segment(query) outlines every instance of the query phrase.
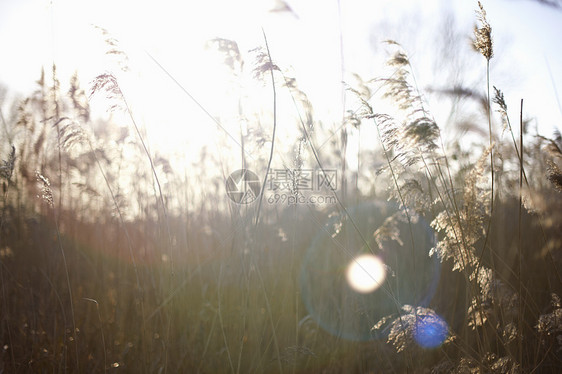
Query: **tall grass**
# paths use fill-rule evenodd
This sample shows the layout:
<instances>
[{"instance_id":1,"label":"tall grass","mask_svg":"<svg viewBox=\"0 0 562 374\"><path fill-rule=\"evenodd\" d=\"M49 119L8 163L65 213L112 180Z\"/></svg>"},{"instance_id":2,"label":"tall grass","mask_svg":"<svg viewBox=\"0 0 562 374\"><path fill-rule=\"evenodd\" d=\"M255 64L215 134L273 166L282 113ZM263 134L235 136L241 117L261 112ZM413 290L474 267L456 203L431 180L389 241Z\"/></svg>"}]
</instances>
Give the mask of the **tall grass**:
<instances>
[{"instance_id":1,"label":"tall grass","mask_svg":"<svg viewBox=\"0 0 562 374\"><path fill-rule=\"evenodd\" d=\"M119 78L129 72L127 57L107 31L102 30L111 54L118 56L118 69L99 75L91 85L91 92L111 99L109 110L126 112L124 123L95 119L77 75L71 77L66 94L53 65L51 81L42 72L35 93L19 102L13 114L6 116L6 137L1 143L0 283L2 288L0 332L0 372L108 372L120 370L137 373L356 373L389 372L476 373L559 372L562 367L561 247L562 205L562 139L559 133L551 138L529 132L522 103L519 112L519 129L513 129L503 92L494 87L493 99L490 94L492 53L491 27L479 2L473 46L486 58L485 105L481 110L488 132L470 152L455 151L455 144L447 144L413 72L416 62L398 42L387 41L389 75L348 85L347 104L360 108L343 120L343 145L320 140L329 131L315 118L311 102L288 71L273 60L275 46L267 44L246 56L234 41L216 38L210 45L219 50L244 90L243 76L251 72L271 97L273 112L248 113L246 108L239 108L240 120L248 120L248 132L237 126L241 139L226 135L242 147L236 153L214 156L203 152L189 176L170 169L171 161L151 150L127 91L121 88ZM379 138L361 138L356 189L327 187L323 192L334 199L332 205L296 204L289 208L267 203L272 169L288 171L287 194L293 197L307 197L298 175L314 169L325 178L335 162L346 166L338 171L354 169L347 161L347 135L371 126ZM346 266L367 252L385 261L387 278L373 294L359 294L346 285ZM264 177L258 203L239 206L227 199L222 185L231 167L241 165ZM295 136L285 145L276 132L287 125L281 118L281 99L292 105ZM372 169L376 179L360 190L359 181L362 166ZM493 127L499 121L512 138L505 142ZM197 102L222 130L227 127ZM391 113L381 112L382 102L392 103ZM188 101L196 98L182 87ZM346 184L347 174L337 179Z\"/></svg>"}]
</instances>

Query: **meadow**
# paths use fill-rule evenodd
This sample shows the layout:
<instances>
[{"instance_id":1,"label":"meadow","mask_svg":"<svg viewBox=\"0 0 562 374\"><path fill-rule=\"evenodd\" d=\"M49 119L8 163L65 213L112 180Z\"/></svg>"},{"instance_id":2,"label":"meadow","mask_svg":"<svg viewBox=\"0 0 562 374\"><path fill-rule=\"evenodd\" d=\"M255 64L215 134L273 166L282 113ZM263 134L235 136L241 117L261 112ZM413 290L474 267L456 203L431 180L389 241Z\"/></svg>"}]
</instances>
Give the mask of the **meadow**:
<instances>
[{"instance_id":1,"label":"meadow","mask_svg":"<svg viewBox=\"0 0 562 374\"><path fill-rule=\"evenodd\" d=\"M325 147L318 142L321 134L330 133L326 124L316 121L312 105L293 77L272 58L265 33L263 45L246 56L232 39L216 39L210 42L235 77L246 74L260 84L269 104L253 113L242 112L248 127L233 134L235 153L202 153L187 176L177 172L172 161L153 150L118 75L127 72L127 55L107 30L101 30L110 54L120 61L120 73L103 72L84 89L75 74L69 83L59 81L56 66L41 70L34 94L3 106L0 175L2 187L0 203L0 373L494 373L559 373L562 369L562 134L540 134L526 115L524 98L518 107L508 108L501 87L493 87L490 65L495 63L492 29L483 7L478 3L472 45L485 77L477 92L453 87L446 93L458 103L469 102L471 123L464 123L456 141L445 142L422 88L417 86L411 59L398 41L386 41L388 75L346 82L350 109ZM373 292L359 292L348 285L347 268L367 253L383 261L384 276ZM296 120L294 133L278 139L284 127L278 99L283 93ZM259 177L245 189L226 180L235 169L251 169ZM115 117L97 118L90 109L90 100L102 96ZM232 201L232 187L250 195L252 202ZM365 148L349 144L353 133ZM359 266L369 280L379 276ZM366 127L372 130L373 137L360 136Z\"/></svg>"}]
</instances>

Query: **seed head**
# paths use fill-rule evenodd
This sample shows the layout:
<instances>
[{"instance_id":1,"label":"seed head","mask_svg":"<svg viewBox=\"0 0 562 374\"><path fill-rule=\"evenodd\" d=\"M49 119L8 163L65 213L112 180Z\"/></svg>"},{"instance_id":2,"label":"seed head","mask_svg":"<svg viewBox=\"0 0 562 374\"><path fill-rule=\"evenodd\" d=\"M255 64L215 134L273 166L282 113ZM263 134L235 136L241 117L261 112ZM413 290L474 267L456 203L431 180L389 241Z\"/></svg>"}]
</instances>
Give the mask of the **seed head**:
<instances>
[{"instance_id":1,"label":"seed head","mask_svg":"<svg viewBox=\"0 0 562 374\"><path fill-rule=\"evenodd\" d=\"M478 4L480 9L476 11L477 17L481 24L481 26L479 29L475 24L474 29L474 39L472 40L472 44L474 49L479 52L489 61L493 56L493 46L491 32L491 27L486 18L486 13L481 3L479 1Z\"/></svg>"},{"instance_id":2,"label":"seed head","mask_svg":"<svg viewBox=\"0 0 562 374\"><path fill-rule=\"evenodd\" d=\"M37 181L39 184L41 195L38 195L38 197L45 201L48 205L52 207L54 203L53 195L49 179L41 174L39 171L36 171L36 177Z\"/></svg>"}]
</instances>

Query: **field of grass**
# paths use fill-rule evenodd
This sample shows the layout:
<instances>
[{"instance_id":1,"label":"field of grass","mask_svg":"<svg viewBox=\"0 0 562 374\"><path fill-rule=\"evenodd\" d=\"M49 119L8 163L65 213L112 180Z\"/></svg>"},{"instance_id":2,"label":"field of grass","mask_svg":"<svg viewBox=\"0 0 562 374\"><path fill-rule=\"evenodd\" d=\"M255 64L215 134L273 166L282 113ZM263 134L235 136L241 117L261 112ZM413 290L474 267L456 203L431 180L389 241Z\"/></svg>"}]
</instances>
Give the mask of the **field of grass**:
<instances>
[{"instance_id":1,"label":"field of grass","mask_svg":"<svg viewBox=\"0 0 562 374\"><path fill-rule=\"evenodd\" d=\"M85 92L75 75L68 84L58 81L56 67L41 73L35 93L15 103L3 117L0 174L0 373L419 373L559 373L562 369L562 135L537 133L526 120L524 99L518 108L507 108L501 88L491 86L490 67L494 62L491 28L481 5L473 38L474 53L480 54L486 79L480 83L484 105L472 115L486 131L467 148L460 141L446 144L421 89L417 86L409 56L397 42L387 41L389 75L348 85L349 104L355 106L327 146L321 148L316 135L329 130L316 121L306 94L271 57L266 36L253 61L243 61L236 42L219 38L209 44L223 54L233 71L249 68L271 98L267 121L248 125L250 130L236 134L241 150L218 158L202 154L189 176L175 174L169 160L153 151L116 74L102 73ZM383 262L385 278L374 292L360 293L349 286L346 271L363 254L372 254ZM249 204L238 204L228 198L225 183L232 166L254 170L259 178L257 199ZM277 103L281 91L291 99L298 123L291 145L275 142L280 125ZM328 204L278 203L281 198L309 202L311 192L301 178L325 181L335 170L337 184L315 189ZM90 112L89 99L98 96L108 97L111 109L126 121L99 120ZM375 150L357 151L358 166L351 165L348 138L352 133ZM124 54L104 30L112 54L124 60ZM269 189L282 174L287 178L274 196ZM379 113L379 99L384 101L392 113ZM376 137L361 137L360 130L369 127ZM246 156L253 148L265 155L254 159ZM476 99L464 91L463 100Z\"/></svg>"}]
</instances>

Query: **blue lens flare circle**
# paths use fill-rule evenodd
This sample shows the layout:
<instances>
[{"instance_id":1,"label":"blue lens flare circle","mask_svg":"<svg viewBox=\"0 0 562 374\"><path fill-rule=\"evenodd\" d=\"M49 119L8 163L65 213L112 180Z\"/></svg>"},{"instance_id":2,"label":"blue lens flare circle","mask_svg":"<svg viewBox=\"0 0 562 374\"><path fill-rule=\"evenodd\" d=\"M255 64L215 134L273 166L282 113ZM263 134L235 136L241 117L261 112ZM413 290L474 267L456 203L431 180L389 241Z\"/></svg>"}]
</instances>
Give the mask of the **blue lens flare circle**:
<instances>
[{"instance_id":1,"label":"blue lens flare circle","mask_svg":"<svg viewBox=\"0 0 562 374\"><path fill-rule=\"evenodd\" d=\"M395 313L403 305L427 306L435 293L440 275L440 264L437 258L429 256L429 250L435 245L435 234L428 224L420 217L411 227L403 220L397 223L396 228L400 231L399 239L384 241L380 250L373 234L388 218L398 211L396 206L387 202L376 201L348 208L349 218L342 214L335 214L327 218L325 225L316 234L303 259L300 274L300 289L303 302L311 318L326 331L335 336L354 341L364 341L387 338L388 330L372 332L371 328L382 318ZM349 285L347 270L354 260L360 256L371 253L371 249L386 268L385 280L371 292L360 292ZM420 336L420 340L430 345L429 333ZM437 331L434 336L440 336Z\"/></svg>"},{"instance_id":2,"label":"blue lens flare circle","mask_svg":"<svg viewBox=\"0 0 562 374\"><path fill-rule=\"evenodd\" d=\"M426 315L418 317L418 319L414 331L414 339L421 347L429 349L440 347L449 335L447 323L440 317L436 315Z\"/></svg>"}]
</instances>

